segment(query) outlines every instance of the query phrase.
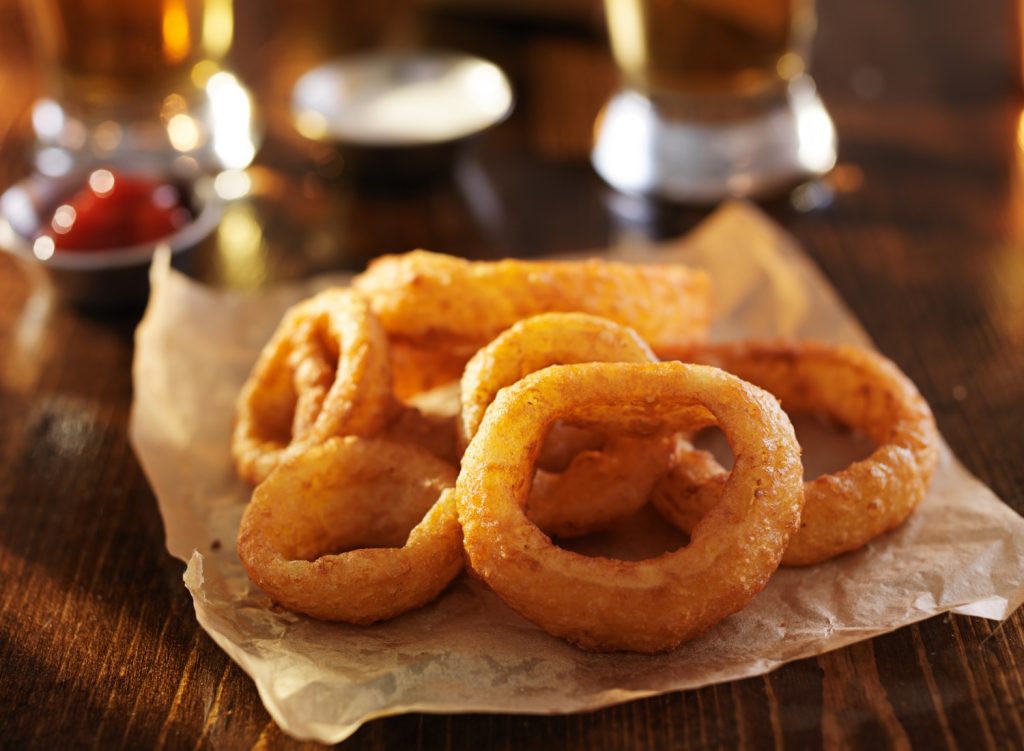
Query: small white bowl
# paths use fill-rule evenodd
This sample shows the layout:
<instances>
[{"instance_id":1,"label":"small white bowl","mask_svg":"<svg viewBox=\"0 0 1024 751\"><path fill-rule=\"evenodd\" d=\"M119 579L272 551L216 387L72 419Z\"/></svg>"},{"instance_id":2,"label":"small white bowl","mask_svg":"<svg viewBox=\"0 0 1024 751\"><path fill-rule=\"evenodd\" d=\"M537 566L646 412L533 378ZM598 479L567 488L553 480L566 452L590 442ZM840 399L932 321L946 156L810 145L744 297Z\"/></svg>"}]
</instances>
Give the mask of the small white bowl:
<instances>
[{"instance_id":1,"label":"small white bowl","mask_svg":"<svg viewBox=\"0 0 1024 751\"><path fill-rule=\"evenodd\" d=\"M292 93L292 115L296 129L305 137L336 146L349 169L364 175L425 175L451 165L465 144L507 118L513 109L512 86L499 67L479 57L454 52L434 51L381 51L339 59L314 68L297 80Z\"/></svg>"},{"instance_id":2,"label":"small white bowl","mask_svg":"<svg viewBox=\"0 0 1024 751\"><path fill-rule=\"evenodd\" d=\"M154 253L159 246L169 248L174 266L185 267L192 252L217 226L223 212L223 202L216 195L209 180L205 178L192 181L172 179L174 183L185 187L194 218L178 231L164 237L136 245L96 250L59 250L41 259L33 250L34 241L59 204L85 185L88 177L87 172L57 177L33 175L15 184L0 196L0 249L18 258L24 263L44 270L60 297L74 304L89 307L112 307L142 303L148 296L148 269ZM120 169L118 173L160 177L149 172L136 172Z\"/></svg>"}]
</instances>

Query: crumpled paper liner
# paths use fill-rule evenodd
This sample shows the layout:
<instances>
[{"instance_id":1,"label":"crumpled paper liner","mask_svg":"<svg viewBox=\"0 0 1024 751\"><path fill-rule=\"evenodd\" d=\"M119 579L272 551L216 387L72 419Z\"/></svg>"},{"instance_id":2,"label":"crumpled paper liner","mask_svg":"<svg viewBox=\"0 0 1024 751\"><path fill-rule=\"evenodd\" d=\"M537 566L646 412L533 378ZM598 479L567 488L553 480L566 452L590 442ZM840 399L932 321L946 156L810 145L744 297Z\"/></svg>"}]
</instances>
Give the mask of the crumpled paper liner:
<instances>
[{"instance_id":1,"label":"crumpled paper liner","mask_svg":"<svg viewBox=\"0 0 1024 751\"><path fill-rule=\"evenodd\" d=\"M906 525L859 551L810 569L781 569L748 607L698 639L662 656L588 654L549 636L510 610L480 583L463 575L433 604L392 621L366 628L322 623L281 610L249 582L235 552L235 533L250 490L235 477L228 453L233 400L284 307L327 283L325 279L251 296L210 290L159 264L153 269L151 302L137 333L130 439L154 490L165 523L168 551L189 563L184 576L201 626L253 678L267 709L284 731L296 737L331 743L342 740L371 718L413 711L551 713L583 711L645 696L763 674L789 661L815 655L948 611L1002 620L1024 600L1024 521L961 467L944 444L930 493ZM730 203L688 237L668 245L620 250L613 255L631 260L677 261L705 268L714 276L717 301L716 338L791 336L867 344L866 335L824 279L788 236L751 205Z\"/></svg>"}]
</instances>

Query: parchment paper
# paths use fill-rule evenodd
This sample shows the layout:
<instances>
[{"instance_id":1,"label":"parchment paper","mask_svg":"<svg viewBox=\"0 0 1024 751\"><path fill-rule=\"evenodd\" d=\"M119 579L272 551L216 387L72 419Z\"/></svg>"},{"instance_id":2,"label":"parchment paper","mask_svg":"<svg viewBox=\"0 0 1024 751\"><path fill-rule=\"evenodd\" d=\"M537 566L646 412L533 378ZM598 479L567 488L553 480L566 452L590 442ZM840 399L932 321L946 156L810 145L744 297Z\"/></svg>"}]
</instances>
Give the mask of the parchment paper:
<instances>
[{"instance_id":1,"label":"parchment paper","mask_svg":"<svg viewBox=\"0 0 1024 751\"><path fill-rule=\"evenodd\" d=\"M325 284L327 279L254 296L212 291L161 265L154 266L150 305L137 333L131 439L160 504L170 552L188 563L184 577L202 627L253 678L266 707L284 731L299 738L338 743L371 718L413 711L456 712L569 713L651 695L761 674L789 661L828 651L946 611L1002 620L1024 600L1024 521L961 467L944 444L931 492L903 528L854 553L810 569L781 569L748 607L697 640L661 656L587 654L542 632L507 608L482 585L463 575L433 605L369 629L322 623L278 609L248 581L235 552L234 538L248 490L234 475L228 449L234 398L285 306ZM788 335L840 342L868 342L864 333L831 288L788 236L751 205L730 203L684 240L652 248L626 248L617 254L632 260L675 260L708 269L715 280L718 309L715 338Z\"/></svg>"}]
</instances>

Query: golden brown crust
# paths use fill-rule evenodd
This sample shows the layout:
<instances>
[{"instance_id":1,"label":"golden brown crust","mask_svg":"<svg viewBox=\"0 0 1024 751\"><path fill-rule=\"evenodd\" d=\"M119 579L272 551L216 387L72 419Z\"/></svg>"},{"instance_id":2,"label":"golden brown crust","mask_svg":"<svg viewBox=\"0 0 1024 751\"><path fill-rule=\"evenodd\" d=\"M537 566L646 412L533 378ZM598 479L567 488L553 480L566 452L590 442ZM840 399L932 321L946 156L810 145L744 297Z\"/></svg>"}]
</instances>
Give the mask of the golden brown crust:
<instances>
[{"instance_id":1,"label":"golden brown crust","mask_svg":"<svg viewBox=\"0 0 1024 751\"><path fill-rule=\"evenodd\" d=\"M445 348L442 343L408 341L400 338L390 338L390 345L394 394L397 399L407 400L418 394L432 390L443 385L460 379L466 363L473 354L473 350L453 350Z\"/></svg>"},{"instance_id":2,"label":"golden brown crust","mask_svg":"<svg viewBox=\"0 0 1024 751\"><path fill-rule=\"evenodd\" d=\"M253 484L262 481L283 458L338 435L371 435L382 429L392 415L391 378L385 333L362 297L348 290L329 289L289 309L268 344L264 347L236 402L236 419L232 437L232 452L239 474Z\"/></svg>"},{"instance_id":3,"label":"golden brown crust","mask_svg":"<svg viewBox=\"0 0 1024 751\"><path fill-rule=\"evenodd\" d=\"M460 446L467 445L499 391L533 372L552 365L594 362L657 362L657 358L633 330L603 318L581 313L546 313L517 322L476 353L466 366L461 383L462 408L459 423ZM638 436L620 435L609 438L600 449L583 451L572 457L560 471L537 470L526 509L531 520L549 534L570 538L599 530L629 516L645 504L654 485L667 470L671 445L668 436ZM556 449L564 452L565 440L559 440ZM561 425L561 437L570 433ZM550 466L551 458L537 463Z\"/></svg>"},{"instance_id":4,"label":"golden brown crust","mask_svg":"<svg viewBox=\"0 0 1024 751\"><path fill-rule=\"evenodd\" d=\"M454 468L417 446L349 436L330 440L283 461L255 491L240 523L238 553L252 581L285 608L321 619L366 624L396 616L433 600L461 570L463 559L460 530L450 489L457 473Z\"/></svg>"},{"instance_id":5,"label":"golden brown crust","mask_svg":"<svg viewBox=\"0 0 1024 751\"><path fill-rule=\"evenodd\" d=\"M717 369L680 363L610 364L557 365L532 374L499 393L464 456L456 492L466 551L471 567L509 605L546 630L589 650L664 651L696 636L745 605L767 583L798 523L802 502L800 453L789 420L771 395ZM633 562L585 557L556 547L523 513L534 461L546 428L557 419L628 431L638 427L684 429L718 422L734 447L736 462L721 501L694 529L689 546L651 560Z\"/></svg>"},{"instance_id":6,"label":"golden brown crust","mask_svg":"<svg viewBox=\"0 0 1024 751\"><path fill-rule=\"evenodd\" d=\"M472 261L420 250L400 255L383 256L373 261L365 272L354 279L353 287L366 295L390 336L455 351L476 350L517 321L545 312L585 312L634 328L651 346L680 347L703 338L710 322L710 280L706 273L676 264L636 265L598 260L572 261L531 261L512 259L489 262Z\"/></svg>"},{"instance_id":7,"label":"golden brown crust","mask_svg":"<svg viewBox=\"0 0 1024 751\"><path fill-rule=\"evenodd\" d=\"M547 534L565 538L571 538L606 529L629 517L646 504L654 488L669 469L674 437L670 435L638 436L620 435L609 438L602 449L583 451L574 456L566 468L558 473L537 468L525 509L528 518Z\"/></svg>"},{"instance_id":8,"label":"golden brown crust","mask_svg":"<svg viewBox=\"0 0 1024 751\"><path fill-rule=\"evenodd\" d=\"M806 501L801 526L783 557L783 565L810 565L859 548L879 535L900 526L924 497L937 461L937 431L930 409L911 381L889 360L867 349L846 345L806 342L745 342L699 346L676 354L688 361L714 364L775 394L788 412L825 412L847 426L863 432L878 445L869 458L854 463L840 472L824 475L805 484ZM685 531L690 529L719 499L728 474L705 452L684 452L676 457L671 473L659 484L652 498L655 508Z\"/></svg>"}]
</instances>

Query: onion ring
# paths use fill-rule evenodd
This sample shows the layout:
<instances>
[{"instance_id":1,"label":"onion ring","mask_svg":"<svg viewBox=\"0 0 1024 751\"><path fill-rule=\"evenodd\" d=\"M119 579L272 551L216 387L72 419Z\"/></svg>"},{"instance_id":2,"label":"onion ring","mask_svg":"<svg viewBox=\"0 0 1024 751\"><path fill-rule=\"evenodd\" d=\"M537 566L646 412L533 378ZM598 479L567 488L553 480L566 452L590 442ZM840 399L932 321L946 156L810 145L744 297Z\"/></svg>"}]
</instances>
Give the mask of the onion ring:
<instances>
[{"instance_id":1,"label":"onion ring","mask_svg":"<svg viewBox=\"0 0 1024 751\"><path fill-rule=\"evenodd\" d=\"M454 351L475 351L517 321L540 313L577 311L594 314L634 328L653 348L683 346L703 338L710 321L710 280L706 273L674 264L638 265L597 260L571 261L528 261L512 259L488 262L471 262L464 259L419 250L404 254L379 257L371 262L367 270L353 279L353 287L367 296L389 336Z\"/></svg>"},{"instance_id":2,"label":"onion ring","mask_svg":"<svg viewBox=\"0 0 1024 751\"><path fill-rule=\"evenodd\" d=\"M257 487L240 523L237 552L252 581L283 607L324 620L367 624L399 615L433 600L461 570L463 563L461 536L452 489L456 469L416 446L351 436L331 439L285 460Z\"/></svg>"},{"instance_id":3,"label":"onion ring","mask_svg":"<svg viewBox=\"0 0 1024 751\"><path fill-rule=\"evenodd\" d=\"M261 482L285 456L338 435L372 435L384 427L392 415L390 371L386 335L362 296L347 290L330 289L289 309L260 355L237 400L231 450L240 476L255 484Z\"/></svg>"},{"instance_id":4,"label":"onion ring","mask_svg":"<svg viewBox=\"0 0 1024 751\"><path fill-rule=\"evenodd\" d=\"M825 412L846 426L860 430L878 445L869 457L833 474L826 474L804 484L806 499L800 528L783 557L783 565L798 566L814 564L860 548L879 535L900 526L924 497L937 461L937 431L932 413L912 382L890 360L860 347L807 342L705 344L684 355L685 359L717 365L777 395L788 412ZM651 501L665 517L687 532L703 514L717 503L728 475L707 452L685 451L675 458L672 470L655 491Z\"/></svg>"},{"instance_id":5,"label":"onion ring","mask_svg":"<svg viewBox=\"0 0 1024 751\"><path fill-rule=\"evenodd\" d=\"M500 392L464 456L456 492L465 548L471 567L507 604L552 634L590 650L658 652L695 637L745 605L766 585L799 521L802 503L800 451L788 418L771 395L718 369L675 362L650 364L590 364L554 366L532 374ZM652 559L634 562L585 557L557 547L523 513L534 464L545 430L557 419L628 430L639 427L681 430L718 422L737 457L721 501L693 531L688 547Z\"/></svg>"},{"instance_id":6,"label":"onion ring","mask_svg":"<svg viewBox=\"0 0 1024 751\"><path fill-rule=\"evenodd\" d=\"M551 365L596 362L657 362L657 358L633 330L602 318L580 313L547 313L519 321L474 355L466 366L461 383L462 407L459 423L459 442L463 448L477 431L487 409L500 389L516 382L528 374ZM671 436L642 437L619 435L608 438L602 449L578 452L561 472L537 471L526 508L531 520L549 534L570 538L599 530L631 515L645 504L655 484L668 469ZM563 441L555 448L565 450Z\"/></svg>"}]
</instances>

